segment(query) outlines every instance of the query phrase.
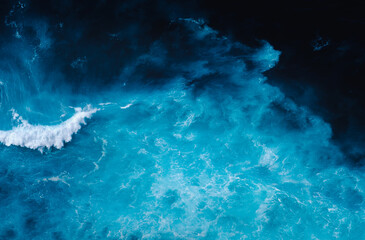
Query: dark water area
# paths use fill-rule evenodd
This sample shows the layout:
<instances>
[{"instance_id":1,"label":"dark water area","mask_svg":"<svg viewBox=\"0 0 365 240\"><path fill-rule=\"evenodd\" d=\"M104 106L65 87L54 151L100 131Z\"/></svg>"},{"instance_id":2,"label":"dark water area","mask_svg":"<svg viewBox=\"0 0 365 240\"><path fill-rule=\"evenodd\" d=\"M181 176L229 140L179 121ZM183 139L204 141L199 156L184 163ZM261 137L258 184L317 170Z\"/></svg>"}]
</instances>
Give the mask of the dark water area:
<instances>
[{"instance_id":1,"label":"dark water area","mask_svg":"<svg viewBox=\"0 0 365 240\"><path fill-rule=\"evenodd\" d=\"M282 52L279 64L266 73L269 82L279 87L286 95L301 105L305 105L317 114L321 115L327 122L331 123L334 141L342 147L349 155L349 161L357 165L363 166L364 160L365 103L364 91L365 65L365 37L363 30L365 26L364 4L360 1L257 1L248 3L233 1L215 2L203 1L200 6L206 12L211 26L243 42L254 45L261 39L265 39Z\"/></svg>"}]
</instances>

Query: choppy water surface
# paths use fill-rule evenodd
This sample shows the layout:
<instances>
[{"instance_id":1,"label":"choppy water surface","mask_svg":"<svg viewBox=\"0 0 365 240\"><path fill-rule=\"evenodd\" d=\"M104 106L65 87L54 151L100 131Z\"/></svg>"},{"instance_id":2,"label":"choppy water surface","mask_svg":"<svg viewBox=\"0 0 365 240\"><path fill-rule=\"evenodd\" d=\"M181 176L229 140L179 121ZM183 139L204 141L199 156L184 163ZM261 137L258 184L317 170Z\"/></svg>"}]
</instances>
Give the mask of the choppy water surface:
<instances>
[{"instance_id":1,"label":"choppy water surface","mask_svg":"<svg viewBox=\"0 0 365 240\"><path fill-rule=\"evenodd\" d=\"M321 119L285 97L279 89L266 83L263 73L277 64L280 53L264 41L256 50L222 36L202 22L191 19L179 19L144 51L121 69L117 80L100 89L89 87L94 83L81 83L80 90L76 92L68 81L61 81L57 74L45 74L42 69L43 60L38 56L53 51L52 40L48 39L40 23L36 33L40 40L38 48L28 48L21 40L8 43L2 49L2 54L10 52L14 62L3 58L0 63L0 160L0 239L336 239L363 239L365 235L364 220L364 172L344 165L345 156L331 142L331 127ZM90 71L84 65L89 60L82 56L67 64L77 71ZM21 54L13 49L23 48Z\"/></svg>"}]
</instances>

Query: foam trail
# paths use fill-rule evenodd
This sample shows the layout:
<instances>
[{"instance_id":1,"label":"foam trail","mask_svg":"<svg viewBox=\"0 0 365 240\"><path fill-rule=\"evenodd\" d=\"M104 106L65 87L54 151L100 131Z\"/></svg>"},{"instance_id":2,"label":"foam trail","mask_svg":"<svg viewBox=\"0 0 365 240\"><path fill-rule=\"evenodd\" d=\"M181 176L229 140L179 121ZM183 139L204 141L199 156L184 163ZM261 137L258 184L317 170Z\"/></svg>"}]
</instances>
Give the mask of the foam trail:
<instances>
[{"instance_id":1,"label":"foam trail","mask_svg":"<svg viewBox=\"0 0 365 240\"><path fill-rule=\"evenodd\" d=\"M17 114L13 112L13 118L17 118L21 123L21 124L8 131L0 131L0 142L7 146L11 146L11 145L29 148L32 149L37 149L42 152L44 148L50 149L52 147L59 149L63 148L65 142L70 142L73 134L78 132L81 128L81 124L86 124L85 119L90 117L98 110L89 105L84 108L75 108L75 113L72 117L65 121L57 125L33 125L24 120Z\"/></svg>"},{"instance_id":2,"label":"foam trail","mask_svg":"<svg viewBox=\"0 0 365 240\"><path fill-rule=\"evenodd\" d=\"M134 104L130 103L124 106L119 107L122 109L126 109L132 106Z\"/></svg>"}]
</instances>

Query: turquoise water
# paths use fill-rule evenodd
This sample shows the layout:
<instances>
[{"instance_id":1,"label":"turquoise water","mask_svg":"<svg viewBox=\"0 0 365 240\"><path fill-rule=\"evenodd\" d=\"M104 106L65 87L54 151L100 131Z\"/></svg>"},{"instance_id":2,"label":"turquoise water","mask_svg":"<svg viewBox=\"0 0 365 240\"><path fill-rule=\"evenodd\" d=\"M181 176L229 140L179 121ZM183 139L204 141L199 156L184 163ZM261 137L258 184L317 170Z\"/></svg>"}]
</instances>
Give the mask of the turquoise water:
<instances>
[{"instance_id":1,"label":"turquoise water","mask_svg":"<svg viewBox=\"0 0 365 240\"><path fill-rule=\"evenodd\" d=\"M44 73L41 55L52 51L52 42L39 27L37 32L40 42L36 50L20 41L11 42L2 48L2 53L14 48L9 59L17 59L17 65L12 65L6 58L0 61L0 160L0 239L337 239L361 239L365 238L364 189L364 172L360 169L351 168L344 164L346 157L331 141L331 126L305 108L295 104L277 88L267 83L263 73L276 65L281 53L264 41L260 47L253 49L222 36L202 22L190 19L180 19L174 23L179 27L165 33L134 60L128 63L120 72L118 81L101 88L92 88L92 82L82 83L78 90L55 73ZM73 68L84 71L85 57L70 63ZM160 78L145 72L158 71ZM163 79L156 85L156 78Z\"/></svg>"}]
</instances>

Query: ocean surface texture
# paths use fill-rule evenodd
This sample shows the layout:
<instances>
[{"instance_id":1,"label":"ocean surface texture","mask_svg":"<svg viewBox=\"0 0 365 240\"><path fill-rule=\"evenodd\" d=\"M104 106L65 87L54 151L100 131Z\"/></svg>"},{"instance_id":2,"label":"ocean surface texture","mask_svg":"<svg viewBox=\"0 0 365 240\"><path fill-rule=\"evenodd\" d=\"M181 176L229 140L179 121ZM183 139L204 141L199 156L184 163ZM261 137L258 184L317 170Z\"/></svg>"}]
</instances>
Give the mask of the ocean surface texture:
<instances>
[{"instance_id":1,"label":"ocean surface texture","mask_svg":"<svg viewBox=\"0 0 365 240\"><path fill-rule=\"evenodd\" d=\"M8 41L1 41L0 83L0 239L260 239L365 239L365 214L364 210L365 184L364 171L347 165L345 156L338 147L331 142L331 126L306 108L295 104L277 88L267 83L263 72L275 67L281 53L264 40L258 47L249 47L221 34L208 26L203 20L177 17L148 41L132 25L128 32L113 32L106 28L104 37L110 46L95 44L91 41L75 50L64 50L69 42L67 26L75 32L79 26L68 23L46 23L36 18L20 21L16 15L23 10L19 3L6 18L7 28L12 34ZM83 41L81 33L73 36L73 45ZM121 68L116 66L115 59L119 59Z\"/></svg>"}]
</instances>

